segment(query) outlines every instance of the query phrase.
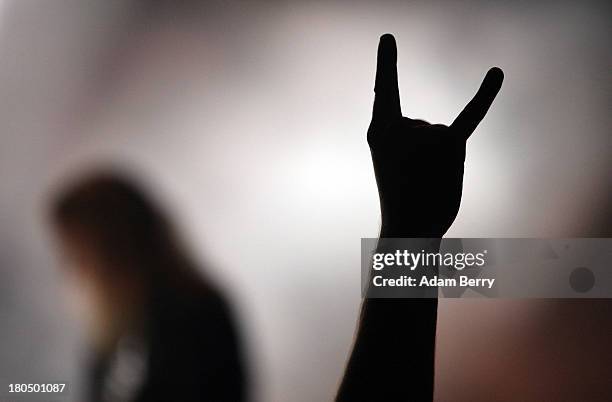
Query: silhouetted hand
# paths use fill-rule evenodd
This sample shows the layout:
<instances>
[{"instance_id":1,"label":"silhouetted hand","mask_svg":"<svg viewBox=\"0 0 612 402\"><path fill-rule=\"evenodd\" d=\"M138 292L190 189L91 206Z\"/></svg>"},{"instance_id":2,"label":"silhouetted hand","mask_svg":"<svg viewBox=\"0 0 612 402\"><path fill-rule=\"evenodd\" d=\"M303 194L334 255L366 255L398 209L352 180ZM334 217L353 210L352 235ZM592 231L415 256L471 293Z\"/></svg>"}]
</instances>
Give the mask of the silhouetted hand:
<instances>
[{"instance_id":1,"label":"silhouetted hand","mask_svg":"<svg viewBox=\"0 0 612 402\"><path fill-rule=\"evenodd\" d=\"M396 65L397 53L395 40L391 34L381 36L378 52L374 109L368 135L380 197L383 222L380 238L417 237L441 238L455 219L460 205L466 140L483 118L501 86L504 73L497 67L489 71L476 95L450 126L432 125L426 122L402 117L400 105ZM434 392L434 372L437 313L437 288L433 287L431 297L415 299L367 298L363 304L355 343L336 400L342 402L381 400L388 401L432 401ZM438 251L436 241L428 243L431 252ZM392 247L394 242L377 243L379 248Z\"/></svg>"},{"instance_id":2,"label":"silhouetted hand","mask_svg":"<svg viewBox=\"0 0 612 402\"><path fill-rule=\"evenodd\" d=\"M391 34L385 34L380 39L378 54L373 114L367 137L371 150L380 199L382 218L381 237L442 237L452 224L458 212L461 198L466 141L486 114L501 86L503 79L503 72L497 66L489 70L477 93L451 125L431 124L402 116L400 104L397 73L397 52L395 39Z\"/></svg>"}]
</instances>

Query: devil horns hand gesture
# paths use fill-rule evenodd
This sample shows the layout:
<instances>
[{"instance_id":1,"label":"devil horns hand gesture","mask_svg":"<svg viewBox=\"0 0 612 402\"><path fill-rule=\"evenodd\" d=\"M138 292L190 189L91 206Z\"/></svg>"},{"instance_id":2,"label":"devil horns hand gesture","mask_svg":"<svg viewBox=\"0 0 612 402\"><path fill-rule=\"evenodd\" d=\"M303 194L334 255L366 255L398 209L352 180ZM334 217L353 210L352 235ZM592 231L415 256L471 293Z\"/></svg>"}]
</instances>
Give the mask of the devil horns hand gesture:
<instances>
[{"instance_id":1,"label":"devil horns hand gesture","mask_svg":"<svg viewBox=\"0 0 612 402\"><path fill-rule=\"evenodd\" d=\"M458 212L461 196L466 141L484 117L501 87L503 76L501 69L494 67L489 70L476 94L450 126L435 124L402 116L399 96L397 66L397 52L395 38L388 33L380 38L378 53L373 113L367 136L371 150L380 199L382 218L382 228L381 237L442 237L452 224Z\"/></svg>"}]
</instances>

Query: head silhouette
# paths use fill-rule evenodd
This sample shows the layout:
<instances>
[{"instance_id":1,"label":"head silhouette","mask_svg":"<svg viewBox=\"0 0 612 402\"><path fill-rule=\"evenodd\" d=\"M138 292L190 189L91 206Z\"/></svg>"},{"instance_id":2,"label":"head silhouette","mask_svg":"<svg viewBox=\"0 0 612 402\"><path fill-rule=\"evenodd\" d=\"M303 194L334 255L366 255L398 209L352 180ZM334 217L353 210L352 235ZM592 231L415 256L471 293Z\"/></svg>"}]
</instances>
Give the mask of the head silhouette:
<instances>
[{"instance_id":1,"label":"head silhouette","mask_svg":"<svg viewBox=\"0 0 612 402\"><path fill-rule=\"evenodd\" d=\"M117 338L119 334L140 317L156 294L162 289L174 288L185 294L202 289L204 283L183 251L166 217L138 186L125 177L116 173L100 172L86 177L70 186L58 195L52 204L51 211L53 226L67 264L66 275L74 280L82 308L92 322L96 336L104 341Z\"/></svg>"}]
</instances>

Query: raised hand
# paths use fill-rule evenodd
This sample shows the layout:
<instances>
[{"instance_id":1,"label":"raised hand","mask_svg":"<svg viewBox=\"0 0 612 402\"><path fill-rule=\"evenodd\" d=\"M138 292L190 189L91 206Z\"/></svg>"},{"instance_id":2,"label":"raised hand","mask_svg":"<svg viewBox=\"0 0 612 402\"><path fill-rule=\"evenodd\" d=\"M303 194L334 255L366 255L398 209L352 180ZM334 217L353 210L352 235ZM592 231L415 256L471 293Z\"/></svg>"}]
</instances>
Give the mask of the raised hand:
<instances>
[{"instance_id":1,"label":"raised hand","mask_svg":"<svg viewBox=\"0 0 612 402\"><path fill-rule=\"evenodd\" d=\"M435 124L402 116L399 95L397 67L397 52L395 38L388 33L380 38L378 53L373 113L367 136L371 150L380 199L382 218L381 237L442 237L452 224L459 210L461 196L466 142L486 114L500 88L504 77L501 69L494 67L489 70L476 94L450 126Z\"/></svg>"},{"instance_id":2,"label":"raised hand","mask_svg":"<svg viewBox=\"0 0 612 402\"><path fill-rule=\"evenodd\" d=\"M460 204L466 141L483 118L501 86L504 73L497 67L489 71L476 95L449 127L403 117L401 113L396 65L397 53L395 40L391 34L381 36L378 52L374 108L368 135L380 197L383 223L380 237L420 237L441 238L455 220ZM434 392L434 375L437 299L435 295L430 298L415 299L367 298L363 304L356 340L336 400L343 402L380 400L389 401L432 401Z\"/></svg>"}]
</instances>

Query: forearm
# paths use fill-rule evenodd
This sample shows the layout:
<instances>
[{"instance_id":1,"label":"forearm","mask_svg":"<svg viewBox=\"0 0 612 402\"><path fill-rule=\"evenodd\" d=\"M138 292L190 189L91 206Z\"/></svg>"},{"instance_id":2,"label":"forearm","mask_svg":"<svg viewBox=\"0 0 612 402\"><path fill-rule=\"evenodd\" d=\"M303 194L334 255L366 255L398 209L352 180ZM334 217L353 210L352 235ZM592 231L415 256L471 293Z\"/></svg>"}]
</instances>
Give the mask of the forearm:
<instances>
[{"instance_id":1,"label":"forearm","mask_svg":"<svg viewBox=\"0 0 612 402\"><path fill-rule=\"evenodd\" d=\"M354 347L336 401L376 400L397 401L411 400L428 401L433 400L434 360L437 313L437 298L402 298L396 299L366 298L363 303ZM408 226L400 225L395 227L383 227L378 251L388 252L392 246L383 239L393 237L412 237L420 235L412 232ZM428 241L427 251L438 251L439 241Z\"/></svg>"}]
</instances>

